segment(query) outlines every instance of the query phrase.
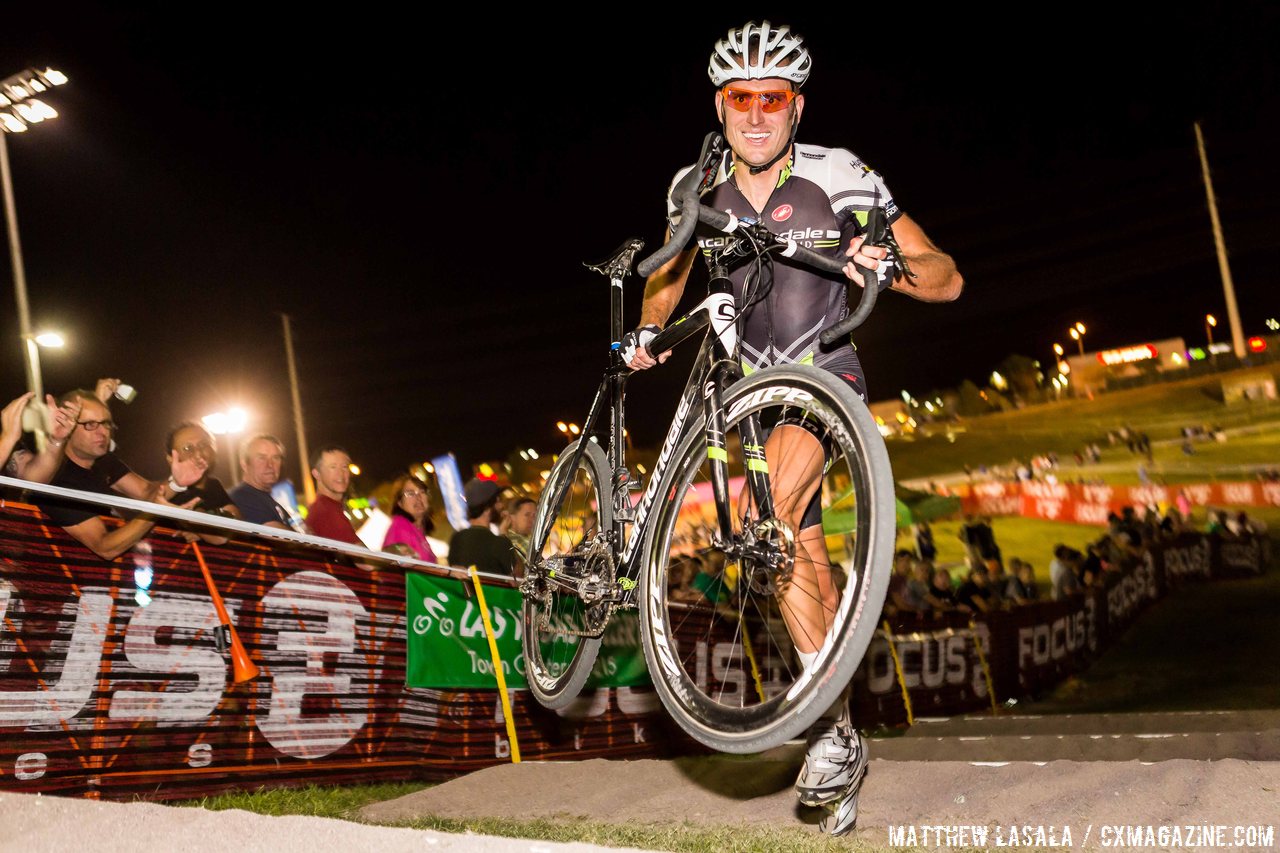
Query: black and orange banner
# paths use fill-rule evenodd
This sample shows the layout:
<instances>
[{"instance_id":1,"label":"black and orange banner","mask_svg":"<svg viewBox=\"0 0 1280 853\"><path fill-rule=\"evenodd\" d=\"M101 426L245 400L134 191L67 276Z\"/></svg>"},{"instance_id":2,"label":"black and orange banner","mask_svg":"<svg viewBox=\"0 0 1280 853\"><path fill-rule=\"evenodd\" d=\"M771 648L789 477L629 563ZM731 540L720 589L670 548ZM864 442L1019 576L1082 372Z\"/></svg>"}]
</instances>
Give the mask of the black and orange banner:
<instances>
[{"instance_id":1,"label":"black and orange banner","mask_svg":"<svg viewBox=\"0 0 1280 853\"><path fill-rule=\"evenodd\" d=\"M401 570L370 571L327 559L325 553L252 545L200 546L241 639L263 674L250 683L234 684L213 637L219 621L189 543L162 529L150 536L150 565L142 568L129 554L113 562L99 560L31 507L0 501L0 788L110 798L179 798L260 786L447 777L508 760L510 747L497 692L405 688L405 581ZM526 760L578 757L654 757L689 741L663 731L666 719L651 689L626 687L588 692L578 704L558 713L545 710L525 691L512 691L520 748Z\"/></svg>"}]
</instances>

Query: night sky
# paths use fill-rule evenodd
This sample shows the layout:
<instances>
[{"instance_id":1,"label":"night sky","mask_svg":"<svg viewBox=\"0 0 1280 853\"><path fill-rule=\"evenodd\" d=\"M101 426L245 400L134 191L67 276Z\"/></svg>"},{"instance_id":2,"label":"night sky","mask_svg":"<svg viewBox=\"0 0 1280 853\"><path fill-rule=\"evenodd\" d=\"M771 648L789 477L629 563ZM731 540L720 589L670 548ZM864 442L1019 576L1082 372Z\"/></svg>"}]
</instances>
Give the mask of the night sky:
<instances>
[{"instance_id":1,"label":"night sky","mask_svg":"<svg viewBox=\"0 0 1280 853\"><path fill-rule=\"evenodd\" d=\"M898 202L958 264L968 283L960 302L934 307L893 294L857 337L873 400L978 380L1010 352L1046 359L1071 322L1086 322L1090 350L1174 336L1202 341L1204 313L1225 314L1191 122L1203 122L1246 335L1275 315L1280 248L1276 6L1233 4L1227 11L1112 13L1112 6L1022 6L1024 18L969 9L926 14L922 4L866 4L823 16L758 7L676 14L645 3L626 18L565 21L549 10L519 18L472 6L432 26L424 9L368 4L288 15L232 5L15 9L0 45L0 77L33 65L58 67L72 80L46 99L61 116L9 141L34 325L63 330L71 347L43 355L46 386L55 392L118 375L140 391L132 406L115 405L122 456L144 475L161 475L162 436L171 423L238 403L295 447L279 311L292 315L309 442L345 444L373 482L410 463L453 450L465 467L530 445L545 451L560 445L555 420L581 420L606 358L608 285L582 268L632 235L661 242L665 187L715 124L705 66L714 40L751 17L789 23L806 38L815 58L800 141L849 148L882 173ZM629 425L642 445L659 442L683 379L680 358L631 384ZM7 401L24 387L8 252L2 252L0 390ZM630 279L628 325L637 321L642 284Z\"/></svg>"}]
</instances>

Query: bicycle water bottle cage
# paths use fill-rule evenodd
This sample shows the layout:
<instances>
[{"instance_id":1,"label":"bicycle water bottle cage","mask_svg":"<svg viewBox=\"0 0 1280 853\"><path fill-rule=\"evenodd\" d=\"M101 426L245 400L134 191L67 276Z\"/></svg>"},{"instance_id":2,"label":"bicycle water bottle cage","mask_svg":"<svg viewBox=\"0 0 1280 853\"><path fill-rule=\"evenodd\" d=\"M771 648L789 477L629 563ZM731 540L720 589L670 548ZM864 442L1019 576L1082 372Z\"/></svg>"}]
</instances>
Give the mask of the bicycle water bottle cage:
<instances>
[{"instance_id":1,"label":"bicycle water bottle cage","mask_svg":"<svg viewBox=\"0 0 1280 853\"><path fill-rule=\"evenodd\" d=\"M917 277L910 267L889 226L884 208L877 206L868 211L867 224L861 233L865 237L864 245L888 248L892 259L904 275L911 286L916 286L915 282L909 280Z\"/></svg>"},{"instance_id":2,"label":"bicycle water bottle cage","mask_svg":"<svg viewBox=\"0 0 1280 853\"><path fill-rule=\"evenodd\" d=\"M596 263L585 262L584 266L611 279L622 278L629 272L636 256L644 248L644 241L639 238L632 238L621 245L612 253L603 260Z\"/></svg>"}]
</instances>

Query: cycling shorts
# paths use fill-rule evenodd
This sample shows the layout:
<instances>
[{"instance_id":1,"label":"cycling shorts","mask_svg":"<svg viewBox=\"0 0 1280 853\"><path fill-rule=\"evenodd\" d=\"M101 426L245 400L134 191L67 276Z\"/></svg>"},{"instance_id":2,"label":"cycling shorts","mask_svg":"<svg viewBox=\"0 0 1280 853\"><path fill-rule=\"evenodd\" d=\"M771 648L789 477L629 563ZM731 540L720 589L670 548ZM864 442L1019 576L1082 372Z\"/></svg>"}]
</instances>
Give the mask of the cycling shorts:
<instances>
[{"instance_id":1,"label":"cycling shorts","mask_svg":"<svg viewBox=\"0 0 1280 853\"><path fill-rule=\"evenodd\" d=\"M765 441L774 428L781 426L794 426L804 429L815 437L821 444L824 454L824 473L835 460L835 450L830 437L817 422L801 415L786 415L765 429ZM800 527L802 531L822 524L821 488L819 488L807 506ZM860 399L866 402L865 381L860 373L833 372L832 374L849 386Z\"/></svg>"}]
</instances>

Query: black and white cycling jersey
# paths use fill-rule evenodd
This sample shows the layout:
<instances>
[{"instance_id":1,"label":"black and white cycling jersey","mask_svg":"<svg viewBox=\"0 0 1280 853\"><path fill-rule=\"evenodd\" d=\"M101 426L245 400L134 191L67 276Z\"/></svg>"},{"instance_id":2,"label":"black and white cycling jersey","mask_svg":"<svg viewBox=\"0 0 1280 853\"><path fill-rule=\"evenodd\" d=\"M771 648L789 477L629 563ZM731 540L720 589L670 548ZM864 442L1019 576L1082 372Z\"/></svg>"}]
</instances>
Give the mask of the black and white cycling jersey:
<instances>
[{"instance_id":1,"label":"black and white cycling jersey","mask_svg":"<svg viewBox=\"0 0 1280 853\"><path fill-rule=\"evenodd\" d=\"M882 177L848 150L798 144L763 210L755 211L734 181L732 152L727 150L716 183L702 196L702 203L748 221L763 221L769 229L823 254L839 257L866 220L866 212L877 205L885 208L890 224L901 215ZM781 257L774 257L771 283L768 265L755 293L767 295L745 311L741 349L744 373L777 364L808 363L857 382L859 393L865 396L865 384L857 355L849 339L823 348L818 339L820 331L848 315L847 278L825 274ZM729 271L738 305L742 307L748 276L755 264L745 258ZM700 225L696 237L704 252L726 239L725 235ZM879 272L882 288L891 282L893 266L887 261ZM680 214L668 191L668 213L673 230ZM672 188L694 167L690 166L676 174Z\"/></svg>"}]
</instances>

